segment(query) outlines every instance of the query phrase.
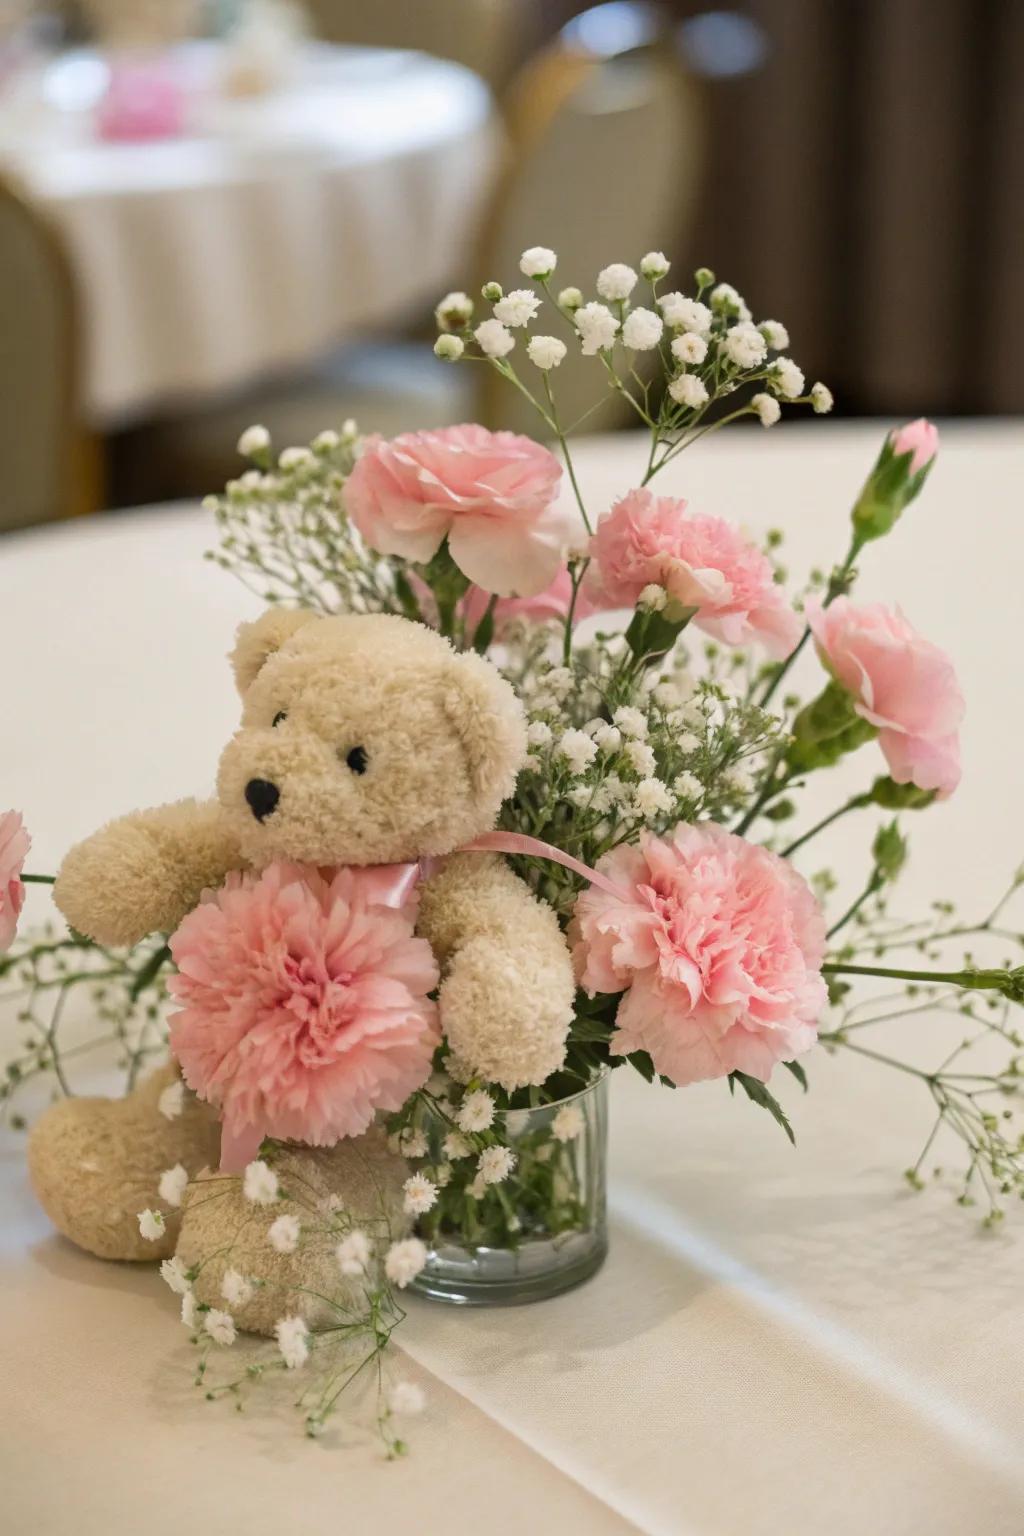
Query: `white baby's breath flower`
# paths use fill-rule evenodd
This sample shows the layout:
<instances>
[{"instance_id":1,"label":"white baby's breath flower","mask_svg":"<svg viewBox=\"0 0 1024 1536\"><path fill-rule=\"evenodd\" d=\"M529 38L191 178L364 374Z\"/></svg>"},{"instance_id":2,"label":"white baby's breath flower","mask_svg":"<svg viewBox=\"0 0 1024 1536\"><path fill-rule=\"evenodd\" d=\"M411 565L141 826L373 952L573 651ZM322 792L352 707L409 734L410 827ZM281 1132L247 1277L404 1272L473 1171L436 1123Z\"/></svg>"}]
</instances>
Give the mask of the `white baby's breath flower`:
<instances>
[{"instance_id":1,"label":"white baby's breath flower","mask_svg":"<svg viewBox=\"0 0 1024 1536\"><path fill-rule=\"evenodd\" d=\"M596 284L598 294L604 299L610 301L622 301L628 298L637 282L637 273L625 263L613 263L599 272Z\"/></svg>"},{"instance_id":2,"label":"white baby's breath flower","mask_svg":"<svg viewBox=\"0 0 1024 1536\"><path fill-rule=\"evenodd\" d=\"M486 1148L481 1152L478 1162L478 1173L486 1184L495 1184L503 1182L513 1170L517 1161L516 1155L506 1146L495 1145Z\"/></svg>"},{"instance_id":3,"label":"white baby's breath flower","mask_svg":"<svg viewBox=\"0 0 1024 1536\"><path fill-rule=\"evenodd\" d=\"M487 1185L481 1173L478 1171L474 1178L466 1188L467 1195L473 1199L477 1200L481 1200L487 1192Z\"/></svg>"},{"instance_id":4,"label":"white baby's breath flower","mask_svg":"<svg viewBox=\"0 0 1024 1536\"><path fill-rule=\"evenodd\" d=\"M566 356L567 349L565 343L558 338L546 335L535 335L529 341L527 347L527 356L535 366L543 371L548 371L559 366Z\"/></svg>"},{"instance_id":5,"label":"white baby's breath flower","mask_svg":"<svg viewBox=\"0 0 1024 1536\"><path fill-rule=\"evenodd\" d=\"M435 1205L438 1197L438 1186L423 1173L416 1173L406 1180L403 1186L403 1207L406 1213L416 1215L425 1214Z\"/></svg>"},{"instance_id":6,"label":"white baby's breath flower","mask_svg":"<svg viewBox=\"0 0 1024 1536\"><path fill-rule=\"evenodd\" d=\"M474 305L473 300L464 292L457 291L449 293L439 301L434 311L436 323L440 329L446 331L460 328L467 325L473 313Z\"/></svg>"},{"instance_id":7,"label":"white baby's breath flower","mask_svg":"<svg viewBox=\"0 0 1024 1536\"><path fill-rule=\"evenodd\" d=\"M582 306L584 299L582 292L578 287L568 286L559 291L557 300L560 307L572 312Z\"/></svg>"},{"instance_id":8,"label":"white baby's breath flower","mask_svg":"<svg viewBox=\"0 0 1024 1536\"><path fill-rule=\"evenodd\" d=\"M229 1268L224 1273L221 1280L220 1293L230 1307L241 1307L246 1305L252 1298L255 1293L255 1288L251 1280L244 1276L236 1268Z\"/></svg>"},{"instance_id":9,"label":"white baby's breath flower","mask_svg":"<svg viewBox=\"0 0 1024 1536\"><path fill-rule=\"evenodd\" d=\"M682 374L669 383L668 392L673 401L690 409L696 409L707 403L709 397L707 388L699 378L691 374Z\"/></svg>"},{"instance_id":10,"label":"white baby's breath flower","mask_svg":"<svg viewBox=\"0 0 1024 1536\"><path fill-rule=\"evenodd\" d=\"M551 1125L551 1134L558 1142L567 1143L577 1138L584 1127L584 1115L578 1104L570 1103L562 1106L555 1115Z\"/></svg>"},{"instance_id":11,"label":"white baby's breath flower","mask_svg":"<svg viewBox=\"0 0 1024 1536\"><path fill-rule=\"evenodd\" d=\"M662 251L650 251L643 256L640 263L640 271L644 278L650 281L657 281L666 276L670 268L670 263Z\"/></svg>"},{"instance_id":12,"label":"white baby's breath flower","mask_svg":"<svg viewBox=\"0 0 1024 1536\"><path fill-rule=\"evenodd\" d=\"M644 587L639 594L637 600L637 606L648 612L660 612L666 607L668 599L667 593L664 588L652 582Z\"/></svg>"},{"instance_id":13,"label":"white baby's breath flower","mask_svg":"<svg viewBox=\"0 0 1024 1536\"><path fill-rule=\"evenodd\" d=\"M624 322L622 334L624 343L628 348L638 351L651 350L658 345L664 329L662 319L654 311L639 307L632 310Z\"/></svg>"},{"instance_id":14,"label":"white baby's breath flower","mask_svg":"<svg viewBox=\"0 0 1024 1536\"><path fill-rule=\"evenodd\" d=\"M228 1313L215 1308L210 1308L205 1314L203 1320L203 1329L216 1344L223 1346L230 1346L235 1342L236 1334L236 1329L233 1317Z\"/></svg>"},{"instance_id":15,"label":"white baby's breath flower","mask_svg":"<svg viewBox=\"0 0 1024 1536\"><path fill-rule=\"evenodd\" d=\"M734 326L727 332L723 345L727 357L737 366L744 369L757 367L764 361L767 351L765 339L756 327L748 323L741 323Z\"/></svg>"},{"instance_id":16,"label":"white baby's breath flower","mask_svg":"<svg viewBox=\"0 0 1024 1536\"><path fill-rule=\"evenodd\" d=\"M177 1079L166 1087L159 1096L157 1103L159 1113L168 1120L173 1120L179 1117L183 1111L185 1086L181 1079Z\"/></svg>"},{"instance_id":17,"label":"white baby's breath flower","mask_svg":"<svg viewBox=\"0 0 1024 1536\"><path fill-rule=\"evenodd\" d=\"M650 745L645 742L634 740L627 743L625 749L625 755L634 771L641 778L649 777L654 774L656 766L654 753Z\"/></svg>"},{"instance_id":18,"label":"white baby's breath flower","mask_svg":"<svg viewBox=\"0 0 1024 1536\"><path fill-rule=\"evenodd\" d=\"M197 1326L198 1318L198 1311L196 1299L190 1288L182 1296L180 1316L182 1324L191 1330Z\"/></svg>"},{"instance_id":19,"label":"white baby's breath flower","mask_svg":"<svg viewBox=\"0 0 1024 1536\"><path fill-rule=\"evenodd\" d=\"M791 358L781 356L773 364L769 381L770 387L778 394L787 399L796 399L803 393L805 381L803 372Z\"/></svg>"},{"instance_id":20,"label":"white baby's breath flower","mask_svg":"<svg viewBox=\"0 0 1024 1536\"><path fill-rule=\"evenodd\" d=\"M695 752L699 749L701 744L699 738L691 732L684 732L676 738L675 744L678 751L685 755L689 755Z\"/></svg>"},{"instance_id":21,"label":"white baby's breath flower","mask_svg":"<svg viewBox=\"0 0 1024 1536\"><path fill-rule=\"evenodd\" d=\"M307 467L315 462L315 457L310 448L302 446L295 446L284 449L281 453L278 460L279 467L286 472Z\"/></svg>"},{"instance_id":22,"label":"white baby's breath flower","mask_svg":"<svg viewBox=\"0 0 1024 1536\"><path fill-rule=\"evenodd\" d=\"M271 440L268 429L261 425L252 425L243 432L238 440L237 451L242 457L252 457L264 453L270 448Z\"/></svg>"},{"instance_id":23,"label":"white baby's breath flower","mask_svg":"<svg viewBox=\"0 0 1024 1536\"><path fill-rule=\"evenodd\" d=\"M673 788L677 796L682 799L695 801L701 798L703 791L703 787L700 781L692 772L683 771L673 780Z\"/></svg>"},{"instance_id":24,"label":"white baby's breath flower","mask_svg":"<svg viewBox=\"0 0 1024 1536\"><path fill-rule=\"evenodd\" d=\"M523 760L521 771L529 773L539 773L543 766L541 758L533 753L528 753Z\"/></svg>"},{"instance_id":25,"label":"white baby's breath flower","mask_svg":"<svg viewBox=\"0 0 1024 1536\"><path fill-rule=\"evenodd\" d=\"M434 1180L440 1189L444 1189L450 1182L453 1174L453 1170L450 1162L443 1162L436 1166L433 1171Z\"/></svg>"},{"instance_id":26,"label":"white baby's breath flower","mask_svg":"<svg viewBox=\"0 0 1024 1536\"><path fill-rule=\"evenodd\" d=\"M466 1095L458 1111L456 1118L460 1130L468 1134L483 1132L491 1126L494 1120L495 1106L493 1098L484 1089L478 1089Z\"/></svg>"},{"instance_id":27,"label":"white baby's breath flower","mask_svg":"<svg viewBox=\"0 0 1024 1536\"><path fill-rule=\"evenodd\" d=\"M251 1203L262 1205L270 1205L277 1201L279 1194L279 1183L277 1173L264 1161L259 1159L252 1162L246 1167L243 1179L243 1194L245 1199Z\"/></svg>"},{"instance_id":28,"label":"white baby's breath flower","mask_svg":"<svg viewBox=\"0 0 1024 1536\"><path fill-rule=\"evenodd\" d=\"M470 1155L472 1151L471 1145L463 1134L458 1131L451 1131L445 1137L442 1144L442 1150L445 1156L453 1160L460 1159Z\"/></svg>"},{"instance_id":29,"label":"white baby's breath flower","mask_svg":"<svg viewBox=\"0 0 1024 1536\"><path fill-rule=\"evenodd\" d=\"M185 1190L189 1182L189 1175L183 1165L179 1163L172 1168L165 1170L160 1177L158 1191L160 1199L172 1207L176 1208L180 1207Z\"/></svg>"},{"instance_id":30,"label":"white baby's breath flower","mask_svg":"<svg viewBox=\"0 0 1024 1536\"><path fill-rule=\"evenodd\" d=\"M640 710L632 706L624 705L616 709L613 715L613 722L625 736L640 740L646 739L648 732L648 721L646 715Z\"/></svg>"},{"instance_id":31,"label":"white baby's breath flower","mask_svg":"<svg viewBox=\"0 0 1024 1536\"><path fill-rule=\"evenodd\" d=\"M293 1254L298 1246L300 1234L300 1225L297 1218L290 1214L281 1214L269 1227L267 1234L270 1244L279 1254Z\"/></svg>"},{"instance_id":32,"label":"white baby's breath flower","mask_svg":"<svg viewBox=\"0 0 1024 1536\"><path fill-rule=\"evenodd\" d=\"M422 1128L406 1127L399 1134L398 1148L401 1154L409 1158L418 1158L426 1155L429 1149L428 1139Z\"/></svg>"},{"instance_id":33,"label":"white baby's breath flower","mask_svg":"<svg viewBox=\"0 0 1024 1536\"><path fill-rule=\"evenodd\" d=\"M177 1255L163 1261L160 1266L160 1275L173 1292L183 1296L191 1289L191 1283L184 1263Z\"/></svg>"},{"instance_id":34,"label":"white baby's breath flower","mask_svg":"<svg viewBox=\"0 0 1024 1536\"><path fill-rule=\"evenodd\" d=\"M464 354L465 346L461 337L444 333L435 340L433 350L435 355L441 360L453 362L460 360Z\"/></svg>"},{"instance_id":35,"label":"white baby's breath flower","mask_svg":"<svg viewBox=\"0 0 1024 1536\"><path fill-rule=\"evenodd\" d=\"M528 727L527 732L527 741L530 746L539 747L550 745L552 738L551 727L544 721L532 721Z\"/></svg>"},{"instance_id":36,"label":"white baby's breath flower","mask_svg":"<svg viewBox=\"0 0 1024 1536\"><path fill-rule=\"evenodd\" d=\"M617 752L621 746L622 740L622 734L616 726L602 721L594 731L592 738L601 753L610 754Z\"/></svg>"},{"instance_id":37,"label":"white baby's breath flower","mask_svg":"<svg viewBox=\"0 0 1024 1536\"><path fill-rule=\"evenodd\" d=\"M332 429L325 429L318 433L313 440L311 446L316 453L326 453L336 450L341 444L340 434Z\"/></svg>"},{"instance_id":38,"label":"white baby's breath flower","mask_svg":"<svg viewBox=\"0 0 1024 1536\"><path fill-rule=\"evenodd\" d=\"M816 414L827 414L833 409L834 399L832 392L826 385L817 381L811 388L810 396L813 409Z\"/></svg>"},{"instance_id":39,"label":"white baby's breath flower","mask_svg":"<svg viewBox=\"0 0 1024 1536\"><path fill-rule=\"evenodd\" d=\"M634 802L639 813L645 817L653 816L660 812L666 812L672 808L673 799L666 784L653 776L640 781L636 787L634 798Z\"/></svg>"},{"instance_id":40,"label":"white baby's breath flower","mask_svg":"<svg viewBox=\"0 0 1024 1536\"><path fill-rule=\"evenodd\" d=\"M597 749L593 741L582 730L571 728L562 734L558 741L557 756L564 761L572 773L582 773L592 763L597 754Z\"/></svg>"},{"instance_id":41,"label":"white baby's breath flower","mask_svg":"<svg viewBox=\"0 0 1024 1536\"><path fill-rule=\"evenodd\" d=\"M385 1257L385 1273L389 1281L400 1289L404 1289L424 1269L427 1259L427 1248L419 1238L411 1237L391 1244Z\"/></svg>"},{"instance_id":42,"label":"white baby's breath flower","mask_svg":"<svg viewBox=\"0 0 1024 1536\"><path fill-rule=\"evenodd\" d=\"M478 325L472 334L486 356L500 359L512 351L515 345L515 340L510 330L497 319L491 318Z\"/></svg>"},{"instance_id":43,"label":"white baby's breath flower","mask_svg":"<svg viewBox=\"0 0 1024 1536\"><path fill-rule=\"evenodd\" d=\"M603 304L590 302L578 309L573 316L573 321L582 342L582 351L584 355L593 355L612 346L619 328L619 322L612 312Z\"/></svg>"},{"instance_id":44,"label":"white baby's breath flower","mask_svg":"<svg viewBox=\"0 0 1024 1536\"><path fill-rule=\"evenodd\" d=\"M751 313L745 301L733 286L727 283L720 283L714 287L710 295L711 307L714 312L747 322L751 320Z\"/></svg>"},{"instance_id":45,"label":"white baby's breath flower","mask_svg":"<svg viewBox=\"0 0 1024 1536\"><path fill-rule=\"evenodd\" d=\"M713 319L711 310L700 301L690 298L677 291L660 297L657 301L665 322L675 330L692 332L704 338L710 333Z\"/></svg>"},{"instance_id":46,"label":"white baby's breath flower","mask_svg":"<svg viewBox=\"0 0 1024 1536\"><path fill-rule=\"evenodd\" d=\"M528 277L543 279L549 277L557 265L557 258L556 253L548 248L540 247L531 247L522 253L519 264L521 272Z\"/></svg>"},{"instance_id":47,"label":"white baby's breath flower","mask_svg":"<svg viewBox=\"0 0 1024 1536\"><path fill-rule=\"evenodd\" d=\"M419 1415L424 1410L426 1403L425 1393L419 1385L408 1381L402 1381L395 1384L387 1394L387 1407L392 1415L406 1417Z\"/></svg>"},{"instance_id":48,"label":"white baby's breath flower","mask_svg":"<svg viewBox=\"0 0 1024 1536\"><path fill-rule=\"evenodd\" d=\"M347 1234L336 1246L335 1255L342 1275L349 1277L357 1277L366 1273L371 1259L372 1249L370 1241L366 1233L356 1228Z\"/></svg>"},{"instance_id":49,"label":"white baby's breath flower","mask_svg":"<svg viewBox=\"0 0 1024 1536\"><path fill-rule=\"evenodd\" d=\"M780 322L773 320L766 320L760 324L759 329L767 344L772 350L781 351L789 346L790 340L787 328Z\"/></svg>"},{"instance_id":50,"label":"white baby's breath flower","mask_svg":"<svg viewBox=\"0 0 1024 1536\"><path fill-rule=\"evenodd\" d=\"M586 784L581 784L568 789L567 798L571 804L581 809L586 808L591 802L594 791L594 786Z\"/></svg>"},{"instance_id":51,"label":"white baby's breath flower","mask_svg":"<svg viewBox=\"0 0 1024 1536\"><path fill-rule=\"evenodd\" d=\"M300 1316L287 1316L278 1320L274 1326L274 1332L280 1353L288 1370L300 1369L307 1361L309 1354L309 1331L306 1322Z\"/></svg>"},{"instance_id":52,"label":"white baby's breath flower","mask_svg":"<svg viewBox=\"0 0 1024 1536\"><path fill-rule=\"evenodd\" d=\"M675 337L671 344L671 352L678 362L685 365L699 365L705 361L708 349L706 339L695 332L687 331Z\"/></svg>"},{"instance_id":53,"label":"white baby's breath flower","mask_svg":"<svg viewBox=\"0 0 1024 1536\"><path fill-rule=\"evenodd\" d=\"M683 706L681 711L684 723L699 729L703 728L706 722L707 708L707 701L702 697L695 697L690 699Z\"/></svg>"},{"instance_id":54,"label":"white baby's breath flower","mask_svg":"<svg viewBox=\"0 0 1024 1536\"><path fill-rule=\"evenodd\" d=\"M760 391L751 398L750 404L764 427L770 427L779 421L781 414L781 408L777 399L773 396Z\"/></svg>"},{"instance_id":55,"label":"white baby's breath flower","mask_svg":"<svg viewBox=\"0 0 1024 1536\"><path fill-rule=\"evenodd\" d=\"M755 779L749 768L742 764L737 764L728 770L724 777L724 785L733 796L741 797L751 794L755 784Z\"/></svg>"},{"instance_id":56,"label":"white baby's breath flower","mask_svg":"<svg viewBox=\"0 0 1024 1536\"><path fill-rule=\"evenodd\" d=\"M570 669L565 667L556 667L547 672L544 678L544 683L560 702L565 700L572 691L574 686L574 678Z\"/></svg>"},{"instance_id":57,"label":"white baby's breath flower","mask_svg":"<svg viewBox=\"0 0 1024 1536\"><path fill-rule=\"evenodd\" d=\"M511 291L495 304L493 312L496 319L506 326L513 327L527 326L536 315L541 303L540 299L532 290L517 289Z\"/></svg>"},{"instance_id":58,"label":"white baby's breath flower","mask_svg":"<svg viewBox=\"0 0 1024 1536\"><path fill-rule=\"evenodd\" d=\"M164 1216L162 1212L147 1208L138 1214L138 1224L141 1237L147 1241L156 1241L163 1237L166 1230Z\"/></svg>"}]
</instances>

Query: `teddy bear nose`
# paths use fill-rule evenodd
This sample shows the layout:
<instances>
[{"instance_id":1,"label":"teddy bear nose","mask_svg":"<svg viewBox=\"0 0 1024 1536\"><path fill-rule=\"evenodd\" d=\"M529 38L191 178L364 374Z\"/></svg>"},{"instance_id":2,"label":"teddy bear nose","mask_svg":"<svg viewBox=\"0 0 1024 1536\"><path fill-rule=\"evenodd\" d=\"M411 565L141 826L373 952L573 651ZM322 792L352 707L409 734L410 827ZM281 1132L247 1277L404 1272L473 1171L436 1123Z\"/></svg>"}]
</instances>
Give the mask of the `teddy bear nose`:
<instances>
[{"instance_id":1,"label":"teddy bear nose","mask_svg":"<svg viewBox=\"0 0 1024 1536\"><path fill-rule=\"evenodd\" d=\"M271 782L263 779L252 779L247 784L245 790L245 798L257 820L261 822L274 811L280 797L280 792L277 786Z\"/></svg>"}]
</instances>

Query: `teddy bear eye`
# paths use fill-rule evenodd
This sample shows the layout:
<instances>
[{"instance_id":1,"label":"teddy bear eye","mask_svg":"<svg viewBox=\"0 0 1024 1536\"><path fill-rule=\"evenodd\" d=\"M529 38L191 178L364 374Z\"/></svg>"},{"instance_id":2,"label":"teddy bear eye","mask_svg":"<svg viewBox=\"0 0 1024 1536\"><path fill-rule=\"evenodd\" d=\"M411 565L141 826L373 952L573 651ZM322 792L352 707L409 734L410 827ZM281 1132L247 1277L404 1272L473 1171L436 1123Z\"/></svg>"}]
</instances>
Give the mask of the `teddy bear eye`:
<instances>
[{"instance_id":1,"label":"teddy bear eye","mask_svg":"<svg viewBox=\"0 0 1024 1536\"><path fill-rule=\"evenodd\" d=\"M358 745L348 751L345 760L348 767L355 773L361 775L366 772L368 765L368 759L365 747Z\"/></svg>"},{"instance_id":2,"label":"teddy bear eye","mask_svg":"<svg viewBox=\"0 0 1024 1536\"><path fill-rule=\"evenodd\" d=\"M287 719L287 711L281 710L274 715L272 722L272 727L276 727Z\"/></svg>"}]
</instances>

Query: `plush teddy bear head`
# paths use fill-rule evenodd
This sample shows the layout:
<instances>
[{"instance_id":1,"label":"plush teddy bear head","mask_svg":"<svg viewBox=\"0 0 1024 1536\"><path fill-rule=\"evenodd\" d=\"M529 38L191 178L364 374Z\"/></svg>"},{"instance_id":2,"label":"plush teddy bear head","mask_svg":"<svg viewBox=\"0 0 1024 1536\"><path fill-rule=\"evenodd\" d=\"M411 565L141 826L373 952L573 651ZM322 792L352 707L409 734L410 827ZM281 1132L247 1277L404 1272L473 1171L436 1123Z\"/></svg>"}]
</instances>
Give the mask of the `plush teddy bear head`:
<instances>
[{"instance_id":1,"label":"plush teddy bear head","mask_svg":"<svg viewBox=\"0 0 1024 1536\"><path fill-rule=\"evenodd\" d=\"M281 859L335 866L392 863L448 853L492 827L501 802L510 794L526 753L524 712L511 686L479 655L456 652L438 633L399 617L379 615L323 617L274 609L255 622L241 626L232 660L243 703L242 725L220 758L218 796L237 833L244 857L256 869Z\"/></svg>"}]
</instances>

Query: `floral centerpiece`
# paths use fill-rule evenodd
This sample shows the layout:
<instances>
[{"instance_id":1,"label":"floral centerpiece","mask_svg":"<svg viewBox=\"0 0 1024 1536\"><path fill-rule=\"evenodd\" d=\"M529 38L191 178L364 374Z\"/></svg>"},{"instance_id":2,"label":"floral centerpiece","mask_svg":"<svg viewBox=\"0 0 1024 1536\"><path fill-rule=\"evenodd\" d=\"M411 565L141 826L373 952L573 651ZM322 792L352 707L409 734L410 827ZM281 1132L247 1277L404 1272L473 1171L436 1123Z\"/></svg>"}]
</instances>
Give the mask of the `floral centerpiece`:
<instances>
[{"instance_id":1,"label":"floral centerpiece","mask_svg":"<svg viewBox=\"0 0 1024 1536\"><path fill-rule=\"evenodd\" d=\"M908 856L903 822L956 790L964 703L951 660L899 611L852 597L862 566L922 491L937 458L938 432L923 419L889 432L852 509L844 552L801 591L787 592L777 532L758 545L725 520L656 491L657 473L711 433L746 418L773 429L786 408L832 409L828 388L806 382L779 321L755 322L741 295L702 268L688 293L667 288L669 264L659 252L599 272L595 297L555 284L556 253L534 247L520 261L527 288L483 287L484 313L462 292L438 304L436 354L454 365L491 367L536 407L539 441L470 425L382 440L345 426L275 455L267 431L254 426L238 444L251 466L209 503L220 534L211 558L269 602L323 613L392 614L438 630L458 650L488 656L514 686L527 714L528 757L491 835L468 846L501 850L555 914L571 948L577 991L568 1038L554 1033L544 1079L523 1081L520 1043L497 1016L478 1021L489 1072L475 1070L435 1028L436 968L393 911L361 963L407 987L392 1072L356 1076L360 1054L307 1087L297 1065L261 1153L245 1167L239 1197L255 1210L279 1200L280 1137L329 1144L383 1117L392 1150L408 1160L401 1201L415 1236L357 1226L338 1208L318 1218L340 1281L364 1280L361 1303L319 1334L288 1314L276 1322L277 1366L294 1370L340 1335L369 1345L357 1372L379 1357L401 1312L397 1293L410 1284L440 1298L513 1300L549 1294L590 1275L604 1257L604 1134L607 1075L620 1068L676 1088L715 1078L772 1115L792 1140L778 1069L807 1089L803 1059L814 1046L859 1053L918 1077L935 1110L934 1128L906 1177L916 1188L937 1135L951 1133L966 1154L959 1199L1000 1220L1005 1196L1024 1193L1024 1145L1015 1122L989 1107L1018 1093L1022 1043L1012 1013L1024 997L1021 967L945 960L948 943L1022 942L1000 917L1021 876L986 917L965 922L944 902L918 923L891 915L888 895ZM278 867L230 883L168 937L126 953L75 934L14 937L28 841L12 812L0 824L0 969L24 992L25 1045L1 1090L9 1113L32 1077L51 1072L69 1089L57 1026L70 988L92 988L104 1028L123 1048L130 1078L162 1045L168 991L171 1040L192 1089L224 1110L262 1089L258 1050L277 1051L276 1012L294 1007L290 945L327 956L346 1000L331 1029L357 1028L359 967L337 944L339 902L354 922L352 881ZM595 395L615 390L647 434L634 486L612 503L587 504L558 402L557 370L571 347L594 359ZM864 1045L863 1029L895 1012L852 990L865 977L898 981L909 1012L927 1005L964 1018L965 1043L937 1067L894 1059ZM264 1373L265 1363L211 1389L208 1355L236 1338L231 1307L244 1305L261 1278L230 1267L222 1281L223 1308L196 1301L197 1270L176 1256L163 1267L203 1354L197 1377L207 1391L237 1394ZM829 873L806 879L796 856L829 824L875 807L887 816L868 841L862 889L838 911ZM864 765L864 787L811 826L800 813L802 787L853 752ZM169 1169L139 1223L155 1241L189 1180L185 1169ZM349 1374L336 1364L306 1403L308 1431L320 1434ZM299 1255L314 1226L285 1212L268 1229L272 1252ZM250 1034L249 1070L226 1081L215 1030ZM962 1071L961 1054L980 1035L1003 1044L1006 1059L988 1073ZM390 1451L402 1448L391 1415L419 1405L408 1387L384 1399L377 1420ZM789 690L790 667L806 648L818 659L818 689L806 700ZM251 977L279 964L273 1003L256 1005ZM374 1248L386 1259L376 1281L368 1278Z\"/></svg>"}]
</instances>

